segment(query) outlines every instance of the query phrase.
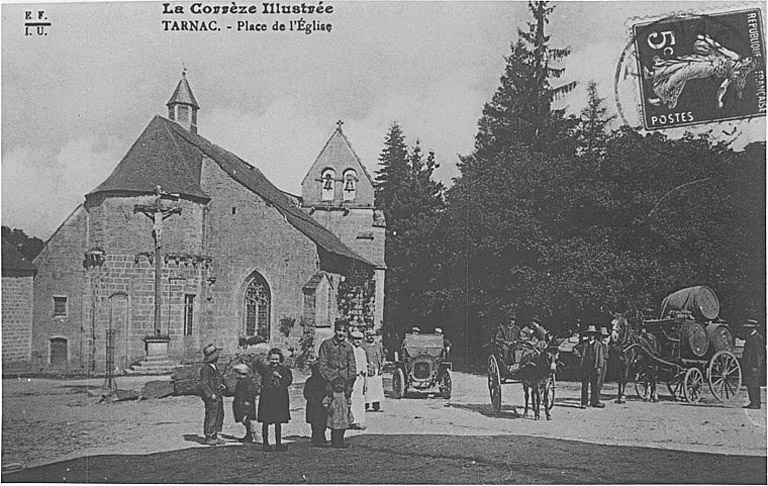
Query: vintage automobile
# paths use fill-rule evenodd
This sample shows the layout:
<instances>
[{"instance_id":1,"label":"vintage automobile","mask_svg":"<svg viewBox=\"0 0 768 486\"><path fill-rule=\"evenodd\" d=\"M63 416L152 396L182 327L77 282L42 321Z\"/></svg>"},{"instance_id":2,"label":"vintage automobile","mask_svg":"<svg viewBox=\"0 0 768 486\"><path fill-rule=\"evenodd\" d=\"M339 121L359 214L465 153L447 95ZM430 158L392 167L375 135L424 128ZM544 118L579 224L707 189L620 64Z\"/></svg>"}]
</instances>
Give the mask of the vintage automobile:
<instances>
[{"instance_id":1,"label":"vintage automobile","mask_svg":"<svg viewBox=\"0 0 768 486\"><path fill-rule=\"evenodd\" d=\"M409 333L405 335L400 353L395 352L395 358L392 382L393 392L393 397L397 399L403 398L410 387L420 391L427 391L438 386L440 396L447 399L451 398L452 384L451 373L452 367L451 363L446 361L446 353L444 336L439 334Z\"/></svg>"}]
</instances>

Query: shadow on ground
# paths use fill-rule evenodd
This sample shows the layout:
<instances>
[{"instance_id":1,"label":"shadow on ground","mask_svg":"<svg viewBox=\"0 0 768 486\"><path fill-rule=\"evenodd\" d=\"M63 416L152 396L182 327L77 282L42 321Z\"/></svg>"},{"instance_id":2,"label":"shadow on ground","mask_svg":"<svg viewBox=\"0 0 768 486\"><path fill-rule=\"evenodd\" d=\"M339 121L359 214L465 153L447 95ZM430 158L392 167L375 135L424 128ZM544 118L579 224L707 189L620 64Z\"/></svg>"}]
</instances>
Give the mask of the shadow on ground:
<instances>
[{"instance_id":1,"label":"shadow on ground","mask_svg":"<svg viewBox=\"0 0 768 486\"><path fill-rule=\"evenodd\" d=\"M766 484L766 457L757 457L707 454L636 447L605 446L564 440L523 436L379 435L359 435L347 440L351 448L344 450L311 447L305 437L293 437L287 452L263 452L260 446L233 444L221 447L201 447L147 455L113 455L93 456L2 474L2 482L151 483L258 483L469 484L561 484L635 484L650 483L685 484ZM355 463L366 467L352 467Z\"/></svg>"}]
</instances>

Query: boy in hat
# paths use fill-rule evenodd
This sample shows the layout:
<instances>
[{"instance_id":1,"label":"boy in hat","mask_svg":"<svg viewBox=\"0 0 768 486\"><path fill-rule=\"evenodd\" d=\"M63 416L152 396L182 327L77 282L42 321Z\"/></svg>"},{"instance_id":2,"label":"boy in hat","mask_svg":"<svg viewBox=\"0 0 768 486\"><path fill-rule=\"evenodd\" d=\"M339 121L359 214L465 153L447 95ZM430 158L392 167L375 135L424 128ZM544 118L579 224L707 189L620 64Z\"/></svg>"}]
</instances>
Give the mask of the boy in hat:
<instances>
[{"instance_id":1,"label":"boy in hat","mask_svg":"<svg viewBox=\"0 0 768 486\"><path fill-rule=\"evenodd\" d=\"M587 339L574 348L574 355L580 359L581 383L581 404L580 408L585 409L589 400L591 406L598 408L604 408L605 405L599 401L599 392L598 385L605 358L604 351L602 343L597 340L598 331L594 325L589 325L587 329L584 333L587 337Z\"/></svg>"},{"instance_id":2,"label":"boy in hat","mask_svg":"<svg viewBox=\"0 0 768 486\"><path fill-rule=\"evenodd\" d=\"M237 379L237 383L235 388L233 404L233 411L235 422L242 423L245 427L246 435L240 440L245 443L253 443L252 423L256 418L256 410L255 406L256 396L256 388L250 376L250 369L246 364L241 363L233 366Z\"/></svg>"},{"instance_id":3,"label":"boy in hat","mask_svg":"<svg viewBox=\"0 0 768 486\"><path fill-rule=\"evenodd\" d=\"M745 334L747 334L743 351L742 364L744 372L744 383L748 390L749 402L744 408L753 409L761 409L761 394L759 383L760 377L760 373L763 368L765 360L765 342L763 337L758 331L758 321L749 318L743 326Z\"/></svg>"},{"instance_id":4,"label":"boy in hat","mask_svg":"<svg viewBox=\"0 0 768 486\"><path fill-rule=\"evenodd\" d=\"M222 431L224 415L221 377L216 366L220 351L215 345L210 344L203 349L204 356L203 363L200 372L200 392L205 408L204 422L203 426L206 445L213 445L222 444L224 441L218 438L217 433Z\"/></svg>"}]
</instances>

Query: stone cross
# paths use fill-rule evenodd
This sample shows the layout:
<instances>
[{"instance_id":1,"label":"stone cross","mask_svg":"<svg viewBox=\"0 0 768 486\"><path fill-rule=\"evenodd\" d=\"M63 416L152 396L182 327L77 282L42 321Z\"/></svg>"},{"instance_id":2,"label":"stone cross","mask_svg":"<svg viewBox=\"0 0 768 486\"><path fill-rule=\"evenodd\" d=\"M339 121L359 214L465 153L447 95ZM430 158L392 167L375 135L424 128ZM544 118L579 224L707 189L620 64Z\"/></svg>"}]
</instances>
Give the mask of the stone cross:
<instances>
[{"instance_id":1,"label":"stone cross","mask_svg":"<svg viewBox=\"0 0 768 486\"><path fill-rule=\"evenodd\" d=\"M149 205L137 204L134 208L134 213L140 212L152 219L153 223L152 230L155 246L155 294L154 323L155 335L161 335L161 306L162 302L161 283L162 261L161 263L162 233L162 222L174 214L181 214L181 207L167 207L162 204L163 195L170 195L158 185L155 189L156 198L154 203Z\"/></svg>"}]
</instances>

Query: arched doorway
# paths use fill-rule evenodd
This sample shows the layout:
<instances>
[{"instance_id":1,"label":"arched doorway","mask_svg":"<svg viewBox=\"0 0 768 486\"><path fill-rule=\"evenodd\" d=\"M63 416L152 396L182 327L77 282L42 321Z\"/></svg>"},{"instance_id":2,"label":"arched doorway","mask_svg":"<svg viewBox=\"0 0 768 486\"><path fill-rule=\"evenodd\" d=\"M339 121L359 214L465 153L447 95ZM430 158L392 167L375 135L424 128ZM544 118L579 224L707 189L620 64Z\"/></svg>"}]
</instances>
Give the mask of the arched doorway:
<instances>
[{"instance_id":1,"label":"arched doorway","mask_svg":"<svg viewBox=\"0 0 768 486\"><path fill-rule=\"evenodd\" d=\"M244 330L245 336L259 336L268 341L270 340L270 323L271 301L271 294L269 286L263 276L256 271L249 277L244 296Z\"/></svg>"}]
</instances>

